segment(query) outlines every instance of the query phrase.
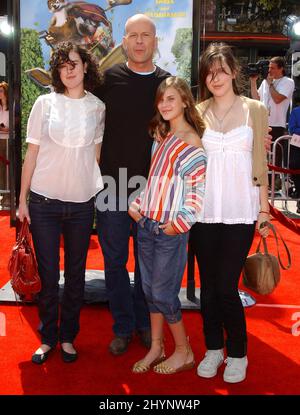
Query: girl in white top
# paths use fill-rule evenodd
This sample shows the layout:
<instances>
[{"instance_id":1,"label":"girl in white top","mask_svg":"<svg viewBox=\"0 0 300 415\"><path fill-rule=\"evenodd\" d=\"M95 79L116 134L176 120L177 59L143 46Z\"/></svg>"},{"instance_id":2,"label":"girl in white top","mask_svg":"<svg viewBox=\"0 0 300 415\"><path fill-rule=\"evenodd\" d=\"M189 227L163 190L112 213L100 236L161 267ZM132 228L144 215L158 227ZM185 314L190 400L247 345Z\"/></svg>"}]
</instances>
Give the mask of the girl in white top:
<instances>
[{"instance_id":1,"label":"girl in white top","mask_svg":"<svg viewBox=\"0 0 300 415\"><path fill-rule=\"evenodd\" d=\"M22 172L19 212L19 217L22 222L25 216L31 225L31 230L42 283L42 289L38 297L39 313L41 321L40 331L42 339L42 344L32 357L32 361L38 364L43 363L60 340L62 357L65 362L72 362L76 360L77 354L73 346L73 342L79 330L79 315L84 293L85 265L94 215L94 197L103 187L101 175L98 164L104 125L105 104L87 90L94 88L100 81L97 65L86 50L69 42L63 42L57 46L52 55L50 65L54 92L39 97L34 104L28 121L27 138L28 147ZM61 232L63 233L65 253L64 274L65 282L59 324L58 311L59 249ZM26 204L29 192L29 210Z\"/></svg>"},{"instance_id":2,"label":"girl in white top","mask_svg":"<svg viewBox=\"0 0 300 415\"><path fill-rule=\"evenodd\" d=\"M245 317L238 290L239 277L253 240L255 226L263 237L267 237L268 229L263 223L269 220L269 211L267 185L255 186L252 181L253 143L253 123L247 102L239 95L239 66L230 47L224 44L211 44L201 56L200 71L201 99L211 98L197 106L207 126L202 141L207 157L206 183L203 206L199 219L192 229L191 237L200 272L201 284L201 308L207 352L198 367L198 375L207 378L215 376L218 368L224 362L224 342L227 350L227 364L224 374L224 380L231 383L239 382L246 378L247 358L246 353L247 339ZM266 108L259 102L256 111L265 113L265 131L267 131L267 123ZM262 154L260 159L265 160L266 156ZM224 340L224 331L226 335L226 344ZM266 176L263 183L267 183Z\"/></svg>"},{"instance_id":3,"label":"girl in white top","mask_svg":"<svg viewBox=\"0 0 300 415\"><path fill-rule=\"evenodd\" d=\"M8 158L7 143L9 128L9 114L8 91L8 84L4 81L0 83L0 189L1 203L0 207L9 208L9 193L4 193L1 195L2 191L6 191L8 186L7 185L7 160Z\"/></svg>"}]
</instances>

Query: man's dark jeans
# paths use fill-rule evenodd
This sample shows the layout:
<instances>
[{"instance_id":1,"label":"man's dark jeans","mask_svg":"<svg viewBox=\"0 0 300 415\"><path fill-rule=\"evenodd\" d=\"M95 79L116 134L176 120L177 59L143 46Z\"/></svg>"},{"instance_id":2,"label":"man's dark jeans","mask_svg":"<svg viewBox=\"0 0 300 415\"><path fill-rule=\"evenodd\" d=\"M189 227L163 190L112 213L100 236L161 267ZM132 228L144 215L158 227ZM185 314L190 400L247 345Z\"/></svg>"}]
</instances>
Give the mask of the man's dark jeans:
<instances>
[{"instance_id":1,"label":"man's dark jeans","mask_svg":"<svg viewBox=\"0 0 300 415\"><path fill-rule=\"evenodd\" d=\"M108 210L101 212L97 209L97 228L98 236L104 258L106 288L109 300L110 309L114 320L113 330L116 336L124 337L129 336L136 330L146 330L150 329L150 323L149 314L142 286L137 254L137 225L130 217L126 211L110 211ZM131 291L129 275L126 267L129 253L129 240L132 232L134 243L134 256L135 260L134 281L134 287Z\"/></svg>"}]
</instances>

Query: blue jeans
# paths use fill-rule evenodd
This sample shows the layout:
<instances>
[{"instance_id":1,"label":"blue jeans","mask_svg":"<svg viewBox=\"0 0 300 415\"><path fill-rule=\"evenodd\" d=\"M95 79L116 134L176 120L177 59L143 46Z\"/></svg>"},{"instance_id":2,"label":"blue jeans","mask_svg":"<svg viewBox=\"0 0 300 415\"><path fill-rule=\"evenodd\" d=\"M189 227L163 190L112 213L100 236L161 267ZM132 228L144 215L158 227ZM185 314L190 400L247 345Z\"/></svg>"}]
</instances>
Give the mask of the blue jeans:
<instances>
[{"instance_id":1,"label":"blue jeans","mask_svg":"<svg viewBox=\"0 0 300 415\"><path fill-rule=\"evenodd\" d=\"M116 336L126 337L131 335L136 330L150 330L150 325L149 312L142 287L140 271L137 256L137 243L136 236L137 228L136 224L130 217L126 211L99 211L97 208L97 228L98 236L104 259L106 288L109 301L110 309L114 321L113 330ZM134 256L135 260L134 279L134 287L131 291L129 275L126 267L129 253L129 240L132 232L134 243Z\"/></svg>"},{"instance_id":2,"label":"blue jeans","mask_svg":"<svg viewBox=\"0 0 300 415\"><path fill-rule=\"evenodd\" d=\"M57 341L72 343L79 331L79 324L80 310L83 302L84 292L86 259L88 250L94 215L94 198L86 202L81 203L65 202L49 198L30 192L29 201L29 211L31 219L31 231L42 284L42 289L38 296L39 317L41 322L39 330L42 342L52 347L56 345ZM64 290L61 305L60 322L59 326L59 279L60 275L59 260L60 236L62 232L64 239Z\"/></svg>"},{"instance_id":3,"label":"blue jeans","mask_svg":"<svg viewBox=\"0 0 300 415\"><path fill-rule=\"evenodd\" d=\"M163 230L159 228L160 223L144 217L138 222L138 253L142 279L142 283L150 313L162 313L166 319L168 323L175 323L181 320L181 304L178 296L179 294L187 258L187 249L188 233L180 234L172 236L165 234Z\"/></svg>"}]
</instances>

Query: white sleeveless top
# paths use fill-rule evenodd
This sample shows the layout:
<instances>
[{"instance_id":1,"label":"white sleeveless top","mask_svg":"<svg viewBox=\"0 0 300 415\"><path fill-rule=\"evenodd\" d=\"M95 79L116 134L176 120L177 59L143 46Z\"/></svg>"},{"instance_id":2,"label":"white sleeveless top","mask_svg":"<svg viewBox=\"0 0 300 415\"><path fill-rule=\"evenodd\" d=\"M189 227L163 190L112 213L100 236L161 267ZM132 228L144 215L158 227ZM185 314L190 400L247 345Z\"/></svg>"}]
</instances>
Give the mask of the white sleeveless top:
<instances>
[{"instance_id":1,"label":"white sleeveless top","mask_svg":"<svg viewBox=\"0 0 300 415\"><path fill-rule=\"evenodd\" d=\"M35 192L49 198L72 202L86 202L104 187L99 167L96 160L95 145L101 142L104 128L105 104L95 96L88 92L83 98L73 99L54 92L38 97L31 111L27 126L27 137L26 141L40 146L35 169L32 177L30 189Z\"/></svg>"},{"instance_id":2,"label":"white sleeveless top","mask_svg":"<svg viewBox=\"0 0 300 415\"><path fill-rule=\"evenodd\" d=\"M205 191L202 210L198 221L206 223L243 224L253 224L257 219L259 211L259 187L252 184L252 163L253 129L248 125L249 111L248 111L246 124L224 133L207 128L204 133L202 140L203 145L207 155L207 162Z\"/></svg>"}]
</instances>

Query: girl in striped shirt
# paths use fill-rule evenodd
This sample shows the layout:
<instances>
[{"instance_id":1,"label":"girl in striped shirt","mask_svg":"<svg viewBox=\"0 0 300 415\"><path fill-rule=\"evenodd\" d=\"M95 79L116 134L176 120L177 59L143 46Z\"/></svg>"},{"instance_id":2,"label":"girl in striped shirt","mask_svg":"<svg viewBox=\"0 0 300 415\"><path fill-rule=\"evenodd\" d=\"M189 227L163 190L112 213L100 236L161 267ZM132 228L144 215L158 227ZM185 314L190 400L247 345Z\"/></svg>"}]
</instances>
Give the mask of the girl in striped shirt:
<instances>
[{"instance_id":1,"label":"girl in striped shirt","mask_svg":"<svg viewBox=\"0 0 300 415\"><path fill-rule=\"evenodd\" d=\"M206 158L200 139L204 130L204 123L195 109L195 104L187 82L177 77L170 77L161 83L157 91L155 106L157 111L150 125L150 132L162 138L153 144L151 165L146 187L139 197L130 204L129 213L138 223L138 255L143 287L150 312L152 342L151 349L143 359L135 363L132 369L134 373L144 373L153 366L156 373L171 374L192 368L195 363L193 354L186 335L181 313L181 304L178 296L187 259L187 245L189 230L196 221L201 209L204 190L204 179L206 164ZM165 361L163 341L163 330L164 318L167 321L175 342L175 352Z\"/></svg>"}]
</instances>

